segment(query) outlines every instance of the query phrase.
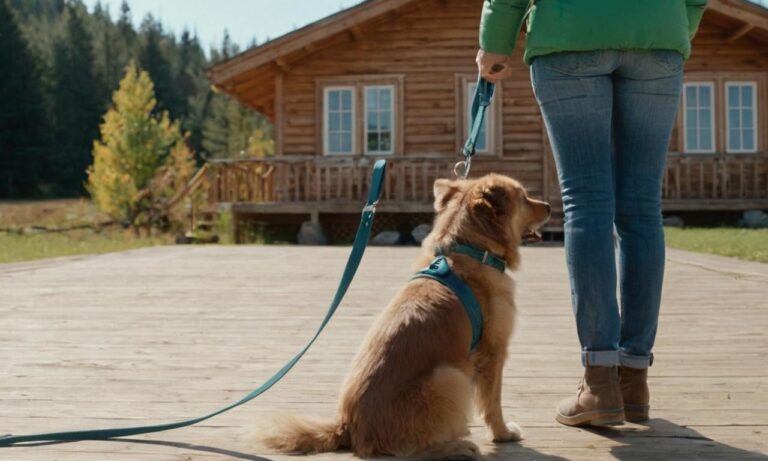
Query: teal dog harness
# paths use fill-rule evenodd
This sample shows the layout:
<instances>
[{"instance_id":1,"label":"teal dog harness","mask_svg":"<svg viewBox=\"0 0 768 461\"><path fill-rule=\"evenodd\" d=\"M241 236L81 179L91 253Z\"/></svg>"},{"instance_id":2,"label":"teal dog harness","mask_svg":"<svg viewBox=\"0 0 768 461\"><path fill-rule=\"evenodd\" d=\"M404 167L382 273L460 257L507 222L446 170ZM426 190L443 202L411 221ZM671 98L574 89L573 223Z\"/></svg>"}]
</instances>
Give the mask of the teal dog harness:
<instances>
[{"instance_id":1,"label":"teal dog harness","mask_svg":"<svg viewBox=\"0 0 768 461\"><path fill-rule=\"evenodd\" d=\"M443 252L439 250L437 256L428 267L417 272L413 278L428 278L436 281L450 289L462 304L472 326L471 352L475 350L481 338L483 329L483 314L478 301L469 285L456 275L451 269ZM468 245L458 244L449 249L448 252L461 254L472 257L484 264L494 268L504 273L506 265L503 259L486 251L479 250Z\"/></svg>"}]
</instances>

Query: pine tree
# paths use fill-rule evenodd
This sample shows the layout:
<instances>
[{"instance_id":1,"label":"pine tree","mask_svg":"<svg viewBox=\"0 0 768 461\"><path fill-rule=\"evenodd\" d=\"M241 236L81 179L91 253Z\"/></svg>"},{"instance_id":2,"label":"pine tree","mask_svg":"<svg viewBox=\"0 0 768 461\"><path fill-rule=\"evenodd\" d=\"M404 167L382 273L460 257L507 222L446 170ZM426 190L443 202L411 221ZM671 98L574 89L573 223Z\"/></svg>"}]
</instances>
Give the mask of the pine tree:
<instances>
[{"instance_id":1,"label":"pine tree","mask_svg":"<svg viewBox=\"0 0 768 461\"><path fill-rule=\"evenodd\" d=\"M40 73L23 37L15 17L6 0L0 0L0 197L30 196L41 192L42 185L38 166L44 163L44 150L47 130L43 99L41 89Z\"/></svg>"},{"instance_id":2,"label":"pine tree","mask_svg":"<svg viewBox=\"0 0 768 461\"><path fill-rule=\"evenodd\" d=\"M178 122L172 122L166 111L154 116L156 105L153 84L148 73L140 70L132 63L126 69L125 75L113 97L113 106L107 113L101 126L101 139L94 143L93 156L94 161L88 172L88 189L99 208L117 219L126 221L135 229L155 223L160 219L167 219L170 211L162 206L187 183L194 167L193 155L186 145L185 136L181 133Z\"/></svg>"},{"instance_id":3,"label":"pine tree","mask_svg":"<svg viewBox=\"0 0 768 461\"><path fill-rule=\"evenodd\" d=\"M53 164L56 168L61 193L67 195L82 195L86 169L90 163L90 146L98 133L98 125L102 106L98 97L98 87L93 70L93 52L92 39L84 23L84 6L76 4L67 4L64 16L65 26L64 37L54 45L54 60L53 64L54 82L52 95L55 121L55 150L53 154Z\"/></svg>"}]
</instances>

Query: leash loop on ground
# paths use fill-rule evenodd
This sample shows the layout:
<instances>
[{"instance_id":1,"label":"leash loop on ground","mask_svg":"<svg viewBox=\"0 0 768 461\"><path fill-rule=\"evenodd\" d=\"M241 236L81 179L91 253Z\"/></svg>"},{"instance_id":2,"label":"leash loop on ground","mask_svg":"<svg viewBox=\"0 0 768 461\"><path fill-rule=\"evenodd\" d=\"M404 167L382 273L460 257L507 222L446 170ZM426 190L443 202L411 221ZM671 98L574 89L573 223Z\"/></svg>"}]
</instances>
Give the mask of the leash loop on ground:
<instances>
[{"instance_id":1,"label":"leash loop on ground","mask_svg":"<svg viewBox=\"0 0 768 461\"><path fill-rule=\"evenodd\" d=\"M73 431L46 433L16 436L12 435L0 436L0 448L21 444L33 444L88 440L101 440L169 430L193 425L228 411L246 403L264 393L282 379L295 365L314 343L329 322L336 311L352 281L362 258L371 234L375 208L381 194L386 170L386 160L378 160L374 165L368 198L362 213L361 219L349 257L333 300L318 330L306 345L276 373L259 387L241 399L208 415L172 423L131 427Z\"/></svg>"}]
</instances>

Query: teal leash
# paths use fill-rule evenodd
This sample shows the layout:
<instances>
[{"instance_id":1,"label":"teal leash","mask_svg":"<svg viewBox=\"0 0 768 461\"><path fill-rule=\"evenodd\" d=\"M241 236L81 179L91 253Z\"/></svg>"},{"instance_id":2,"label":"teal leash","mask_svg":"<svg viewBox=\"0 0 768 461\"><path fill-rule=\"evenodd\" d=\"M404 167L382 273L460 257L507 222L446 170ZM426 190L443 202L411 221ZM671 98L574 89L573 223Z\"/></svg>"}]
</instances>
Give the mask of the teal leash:
<instances>
[{"instance_id":1,"label":"teal leash","mask_svg":"<svg viewBox=\"0 0 768 461\"><path fill-rule=\"evenodd\" d=\"M468 137L460 153L465 158L454 166L454 174L461 179L466 179L471 169L471 158L475 154L477 141L486 115L487 110L491 103L495 88L494 84L481 77L478 77L471 110L471 126Z\"/></svg>"},{"instance_id":2,"label":"teal leash","mask_svg":"<svg viewBox=\"0 0 768 461\"><path fill-rule=\"evenodd\" d=\"M101 440L170 430L190 426L214 417L244 404L252 400L267 391L284 377L296 364L314 343L334 315L353 279L362 258L370 237L375 211L383 186L386 167L386 160L378 160L373 167L373 174L368 197L355 238L354 243L340 282L332 302L318 330L304 348L270 378L259 387L241 399L207 415L173 423L132 427L88 430L58 432L24 435L8 435L0 437L0 447L4 447L33 442L44 442L51 443L87 440Z\"/></svg>"}]
</instances>

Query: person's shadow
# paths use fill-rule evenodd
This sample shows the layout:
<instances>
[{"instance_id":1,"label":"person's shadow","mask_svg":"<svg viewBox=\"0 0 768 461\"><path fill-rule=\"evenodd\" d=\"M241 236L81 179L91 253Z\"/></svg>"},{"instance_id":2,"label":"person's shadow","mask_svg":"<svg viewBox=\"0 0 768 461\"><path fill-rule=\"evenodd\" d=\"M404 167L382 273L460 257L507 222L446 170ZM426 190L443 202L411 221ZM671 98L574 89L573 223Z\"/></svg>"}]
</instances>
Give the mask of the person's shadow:
<instances>
[{"instance_id":1,"label":"person's shadow","mask_svg":"<svg viewBox=\"0 0 768 461\"><path fill-rule=\"evenodd\" d=\"M611 439L622 444L610 449L614 459L624 461L671 460L677 461L694 460L710 460L739 461L743 460L768 461L768 455L761 453L742 449L719 442L703 435L690 428L678 425L665 419L656 418L637 424L619 426L615 428L591 428L586 430ZM751 428L744 427L743 431L749 431L749 437L756 437Z\"/></svg>"}]
</instances>

